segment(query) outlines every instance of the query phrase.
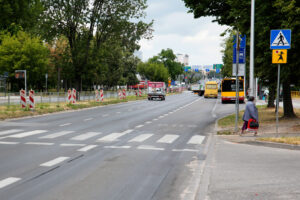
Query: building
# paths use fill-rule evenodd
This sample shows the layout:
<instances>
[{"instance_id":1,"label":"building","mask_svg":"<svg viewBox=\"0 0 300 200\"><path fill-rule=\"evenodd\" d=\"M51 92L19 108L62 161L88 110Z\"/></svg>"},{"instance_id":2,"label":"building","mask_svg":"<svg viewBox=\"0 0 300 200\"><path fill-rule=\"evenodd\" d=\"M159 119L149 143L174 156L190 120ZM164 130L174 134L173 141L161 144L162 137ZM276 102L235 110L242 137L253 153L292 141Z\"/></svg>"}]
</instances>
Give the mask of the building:
<instances>
[{"instance_id":1,"label":"building","mask_svg":"<svg viewBox=\"0 0 300 200\"><path fill-rule=\"evenodd\" d=\"M188 66L189 64L189 56L186 54L176 54L176 61L181 63L185 66Z\"/></svg>"}]
</instances>

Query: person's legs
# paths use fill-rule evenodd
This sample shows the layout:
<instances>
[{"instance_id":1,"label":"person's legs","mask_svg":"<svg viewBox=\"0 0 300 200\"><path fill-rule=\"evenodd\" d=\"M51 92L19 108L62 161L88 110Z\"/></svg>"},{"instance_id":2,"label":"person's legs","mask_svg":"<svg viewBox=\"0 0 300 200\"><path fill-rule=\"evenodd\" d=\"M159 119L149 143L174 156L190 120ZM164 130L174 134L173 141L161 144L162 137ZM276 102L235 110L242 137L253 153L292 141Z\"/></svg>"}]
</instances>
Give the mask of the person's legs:
<instances>
[{"instance_id":1,"label":"person's legs","mask_svg":"<svg viewBox=\"0 0 300 200\"><path fill-rule=\"evenodd\" d=\"M247 129L248 125L248 121L244 121L244 123L242 129L241 134L244 134L244 131Z\"/></svg>"}]
</instances>

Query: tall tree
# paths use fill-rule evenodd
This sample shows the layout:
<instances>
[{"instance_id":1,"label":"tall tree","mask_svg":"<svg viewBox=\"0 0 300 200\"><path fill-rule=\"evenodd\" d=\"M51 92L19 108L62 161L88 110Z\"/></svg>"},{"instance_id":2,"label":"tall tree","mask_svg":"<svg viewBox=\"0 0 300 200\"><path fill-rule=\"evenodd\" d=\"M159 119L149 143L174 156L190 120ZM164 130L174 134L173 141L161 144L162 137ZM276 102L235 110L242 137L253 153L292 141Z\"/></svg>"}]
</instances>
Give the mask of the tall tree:
<instances>
[{"instance_id":1,"label":"tall tree","mask_svg":"<svg viewBox=\"0 0 300 200\"><path fill-rule=\"evenodd\" d=\"M183 64L180 63L176 61L176 55L174 54L172 49L162 49L162 51L157 55L159 56L155 56L149 59L149 62L157 63L161 63L168 69L170 76L173 79L171 80L176 80L178 75L184 74L183 73Z\"/></svg>"},{"instance_id":2,"label":"tall tree","mask_svg":"<svg viewBox=\"0 0 300 200\"><path fill-rule=\"evenodd\" d=\"M145 15L144 11L146 8L146 0L127 1L119 0L95 0L91 1L87 0L78 1L60 0L42 0L46 9L44 25L47 32L45 34L50 38L62 34L68 38L69 42L74 70L77 89L81 89L82 75L85 71L86 66L88 66L88 62L91 51L92 40L95 38L95 48L100 49L103 43L108 40L117 37L123 40L125 46L128 41L136 42L142 38L150 35L152 23L148 24L142 22L138 20Z\"/></svg>"},{"instance_id":3,"label":"tall tree","mask_svg":"<svg viewBox=\"0 0 300 200\"><path fill-rule=\"evenodd\" d=\"M261 0L256 0L255 31L255 74L268 84L271 89L274 88L272 85L276 79L276 75L275 71L277 66L270 63L271 59L271 51L269 46L270 34L270 29L290 28L298 37L299 33L299 9L300 5L299 1L294 0L290 1L284 0L269 1ZM250 34L250 21L251 1L217 0L206 0L202 1L184 0L186 5L194 15L196 18L206 16L212 16L216 17L215 21L223 25L227 25L239 30L249 38ZM282 77L284 92L284 117L293 117L294 115L289 87L291 83L299 84L299 81L292 77L299 77L300 73L296 68L299 64L299 59L296 52L300 52L299 41L296 41L289 52L289 67L282 70Z\"/></svg>"}]
</instances>

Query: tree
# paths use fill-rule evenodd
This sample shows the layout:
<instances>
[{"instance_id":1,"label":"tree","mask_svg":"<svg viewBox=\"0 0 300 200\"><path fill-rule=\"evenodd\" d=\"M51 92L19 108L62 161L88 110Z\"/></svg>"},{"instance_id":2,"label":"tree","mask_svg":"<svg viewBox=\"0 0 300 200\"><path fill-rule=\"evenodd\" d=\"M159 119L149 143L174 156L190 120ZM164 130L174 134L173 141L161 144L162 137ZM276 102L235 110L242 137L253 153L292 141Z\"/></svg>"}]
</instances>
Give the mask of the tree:
<instances>
[{"instance_id":1,"label":"tree","mask_svg":"<svg viewBox=\"0 0 300 200\"><path fill-rule=\"evenodd\" d=\"M16 33L15 27L20 26L25 30L30 32L36 25L41 14L43 10L43 7L40 1L41 0L20 0L16 1L8 0L1 0L0 3L0 30L7 30L12 33Z\"/></svg>"},{"instance_id":2,"label":"tree","mask_svg":"<svg viewBox=\"0 0 300 200\"><path fill-rule=\"evenodd\" d=\"M144 11L146 8L146 1L144 0L129 1L117 0L96 0L92 1L86 0L79 1L57 0L44 0L43 3L46 9L44 24L45 35L49 39L61 34L68 38L69 42L77 89L82 89L82 81L83 75L86 71L86 67L89 66L89 58L92 52L91 49L94 48L96 53L100 49L105 42L115 40L122 41L121 46L130 47L131 51L138 48L137 42L144 37L146 38L151 35L151 29L152 23L147 24L138 20L145 15ZM94 46L91 48L92 42Z\"/></svg>"},{"instance_id":3,"label":"tree","mask_svg":"<svg viewBox=\"0 0 300 200\"><path fill-rule=\"evenodd\" d=\"M270 29L291 28L293 33L299 36L299 3L294 0L290 1L280 0L272 1L256 0L255 33L255 74L272 89L274 84L273 80L276 80L277 73L274 72L278 66L270 64L271 56L271 52L269 47L270 33ZM186 5L194 15L196 18L206 16L214 16L216 17L215 21L222 25L226 25L230 26L234 29L238 29L249 38L250 34L250 21L251 1L217 0L206 0L202 1L184 0ZM297 40L289 52L289 67L285 67L282 71L282 75L284 103L284 117L294 117L290 91L290 83L299 84L299 80L295 78L300 76L300 71L296 69L299 64L299 58L297 58L297 52L299 52L299 41ZM271 89L269 93L273 93Z\"/></svg>"},{"instance_id":4,"label":"tree","mask_svg":"<svg viewBox=\"0 0 300 200\"><path fill-rule=\"evenodd\" d=\"M172 49L163 50L157 55L159 56L155 56L149 59L149 62L157 63L161 63L168 69L170 76L172 80L176 80L177 76L183 74L183 65L180 63L175 61L176 57L176 55L174 54Z\"/></svg>"},{"instance_id":5,"label":"tree","mask_svg":"<svg viewBox=\"0 0 300 200\"><path fill-rule=\"evenodd\" d=\"M5 70L10 73L9 81L14 84L14 76L15 70L27 70L28 86L34 88L42 89L44 81L44 75L47 71L49 60L49 52L46 46L42 43L41 39L37 37L33 37L26 33L21 31L15 35L7 34L1 37L2 43L0 46L0 71L2 74Z\"/></svg>"},{"instance_id":6,"label":"tree","mask_svg":"<svg viewBox=\"0 0 300 200\"><path fill-rule=\"evenodd\" d=\"M147 63L139 63L138 68L138 72L145 78L151 81L157 81L164 82L168 82L169 72L168 74L168 69L161 63L145 62Z\"/></svg>"}]
</instances>

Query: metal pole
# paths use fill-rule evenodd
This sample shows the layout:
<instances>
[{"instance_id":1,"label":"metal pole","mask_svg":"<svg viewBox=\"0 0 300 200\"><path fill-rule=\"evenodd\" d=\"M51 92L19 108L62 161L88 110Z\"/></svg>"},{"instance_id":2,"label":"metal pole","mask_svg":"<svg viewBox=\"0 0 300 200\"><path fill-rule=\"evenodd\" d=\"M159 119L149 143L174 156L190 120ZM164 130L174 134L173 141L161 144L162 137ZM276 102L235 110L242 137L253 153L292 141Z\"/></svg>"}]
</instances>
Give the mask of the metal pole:
<instances>
[{"instance_id":1,"label":"metal pole","mask_svg":"<svg viewBox=\"0 0 300 200\"><path fill-rule=\"evenodd\" d=\"M249 78L249 82L250 96L254 96L255 92L254 83L254 39L255 31L254 33L255 15L255 0L251 0L251 23L250 40L250 65Z\"/></svg>"},{"instance_id":2,"label":"metal pole","mask_svg":"<svg viewBox=\"0 0 300 200\"><path fill-rule=\"evenodd\" d=\"M27 94L27 75L26 70L24 70L25 76L25 98Z\"/></svg>"},{"instance_id":3,"label":"metal pole","mask_svg":"<svg viewBox=\"0 0 300 200\"><path fill-rule=\"evenodd\" d=\"M278 73L277 88L277 93L276 108L276 136L278 136L278 125L279 121L278 117L279 103L280 86L280 64L278 64Z\"/></svg>"},{"instance_id":4,"label":"metal pole","mask_svg":"<svg viewBox=\"0 0 300 200\"><path fill-rule=\"evenodd\" d=\"M239 112L239 83L238 75L239 59L239 31L237 31L236 42L236 102L235 106L236 104L236 110L235 108L236 112L235 125L235 131L237 134L238 130L238 126Z\"/></svg>"}]
</instances>

